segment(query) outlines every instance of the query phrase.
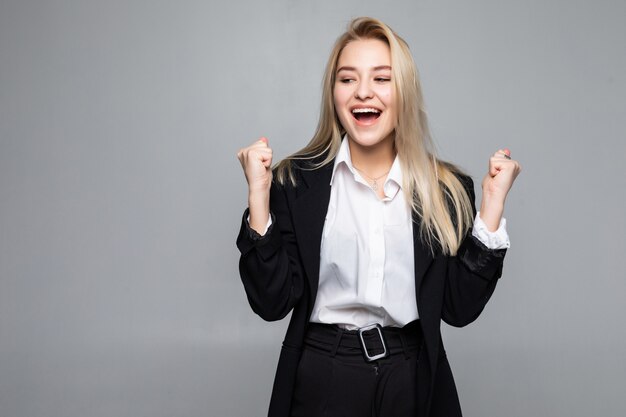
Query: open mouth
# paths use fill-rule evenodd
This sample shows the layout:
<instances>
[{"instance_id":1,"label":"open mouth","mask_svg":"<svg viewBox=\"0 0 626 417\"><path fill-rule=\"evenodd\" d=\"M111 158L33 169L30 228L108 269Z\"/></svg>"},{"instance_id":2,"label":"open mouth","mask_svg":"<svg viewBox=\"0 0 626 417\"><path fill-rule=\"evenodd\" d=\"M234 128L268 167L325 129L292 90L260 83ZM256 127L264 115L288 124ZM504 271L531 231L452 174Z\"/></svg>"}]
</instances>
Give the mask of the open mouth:
<instances>
[{"instance_id":1,"label":"open mouth","mask_svg":"<svg viewBox=\"0 0 626 417\"><path fill-rule=\"evenodd\" d=\"M353 116L357 121L364 122L372 122L379 118L381 114L380 110L373 108L356 108L351 111Z\"/></svg>"}]
</instances>

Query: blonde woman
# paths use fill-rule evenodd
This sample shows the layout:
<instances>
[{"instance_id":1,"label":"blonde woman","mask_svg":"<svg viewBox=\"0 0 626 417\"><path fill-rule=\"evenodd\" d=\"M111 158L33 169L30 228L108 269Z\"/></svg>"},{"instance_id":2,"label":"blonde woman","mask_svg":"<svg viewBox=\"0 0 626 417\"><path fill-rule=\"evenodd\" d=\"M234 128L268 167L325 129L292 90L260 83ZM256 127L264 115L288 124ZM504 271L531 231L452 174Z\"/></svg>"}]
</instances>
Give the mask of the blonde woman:
<instances>
[{"instance_id":1,"label":"blonde woman","mask_svg":"<svg viewBox=\"0 0 626 417\"><path fill-rule=\"evenodd\" d=\"M489 159L489 169L482 182L483 196L478 215L474 211L473 181L453 165L437 159L431 143L417 71L406 43L385 24L373 18L356 18L337 41L328 62L323 83L323 102L318 128L308 145L272 168L272 149L264 137L237 153L249 185L248 203L237 242L241 254L240 274L252 309L265 320L279 320L292 313L280 356L269 411L270 417L305 416L461 416L458 397L440 335L441 320L453 326L466 326L478 317L494 290L509 242L502 216L506 197L521 168L506 149L497 150Z\"/></svg>"}]
</instances>

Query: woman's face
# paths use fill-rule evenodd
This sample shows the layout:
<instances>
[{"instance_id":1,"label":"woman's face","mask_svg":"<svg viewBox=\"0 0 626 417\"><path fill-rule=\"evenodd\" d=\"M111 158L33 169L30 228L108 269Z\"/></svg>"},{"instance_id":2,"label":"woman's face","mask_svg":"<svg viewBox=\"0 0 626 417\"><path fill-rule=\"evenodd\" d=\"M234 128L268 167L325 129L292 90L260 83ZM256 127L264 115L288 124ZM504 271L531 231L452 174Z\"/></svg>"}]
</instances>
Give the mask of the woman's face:
<instances>
[{"instance_id":1,"label":"woman's face","mask_svg":"<svg viewBox=\"0 0 626 417\"><path fill-rule=\"evenodd\" d=\"M370 39L353 41L346 45L339 56L337 67L336 79L333 91L335 109L339 119L349 138L361 146L368 147L376 145L388 138L393 138L393 134L397 120L393 90L390 51L388 46L380 40Z\"/></svg>"}]
</instances>

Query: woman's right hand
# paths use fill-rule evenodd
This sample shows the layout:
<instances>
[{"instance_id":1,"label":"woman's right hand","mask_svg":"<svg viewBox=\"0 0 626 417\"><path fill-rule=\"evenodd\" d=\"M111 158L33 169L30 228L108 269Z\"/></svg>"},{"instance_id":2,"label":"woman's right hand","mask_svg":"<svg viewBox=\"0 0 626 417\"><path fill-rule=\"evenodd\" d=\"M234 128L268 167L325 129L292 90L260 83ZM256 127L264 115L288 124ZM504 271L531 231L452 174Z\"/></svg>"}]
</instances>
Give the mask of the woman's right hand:
<instances>
[{"instance_id":1,"label":"woman's right hand","mask_svg":"<svg viewBox=\"0 0 626 417\"><path fill-rule=\"evenodd\" d=\"M237 156L242 166L249 187L248 200L250 215L249 226L263 236L269 217L269 192L271 187L272 177L271 165L272 163L272 150L269 146L267 138L263 137L246 148L239 149Z\"/></svg>"}]
</instances>

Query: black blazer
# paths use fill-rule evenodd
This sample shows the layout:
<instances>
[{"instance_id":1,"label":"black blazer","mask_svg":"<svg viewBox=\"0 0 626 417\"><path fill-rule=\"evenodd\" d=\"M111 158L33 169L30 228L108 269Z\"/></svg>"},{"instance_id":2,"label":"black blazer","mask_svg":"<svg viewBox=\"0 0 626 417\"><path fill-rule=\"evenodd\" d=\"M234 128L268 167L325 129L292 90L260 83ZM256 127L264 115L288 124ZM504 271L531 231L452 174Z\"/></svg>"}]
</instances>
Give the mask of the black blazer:
<instances>
[{"instance_id":1,"label":"black blazer","mask_svg":"<svg viewBox=\"0 0 626 417\"><path fill-rule=\"evenodd\" d=\"M330 196L330 181L333 167L332 163L315 170L306 170L294 167L297 186L272 184L270 195L270 208L275 221L269 231L259 240L254 239L246 223L247 211L244 215L237 241L241 256L239 266L241 278L251 307L262 318L269 321L282 319L293 310L279 359L269 410L269 417L289 417L291 400L304 338L318 287L321 237ZM424 245L419 236L419 219L414 216L414 255L417 305L424 337L424 345L418 361L418 402L421 416L460 416L461 412L454 381L441 340L440 331L441 320L453 326L460 327L469 324L478 317L494 290L501 273L505 250L489 250L469 233L455 257L434 254ZM461 177L469 192L470 198L474 199L473 184L469 177Z\"/></svg>"}]
</instances>

